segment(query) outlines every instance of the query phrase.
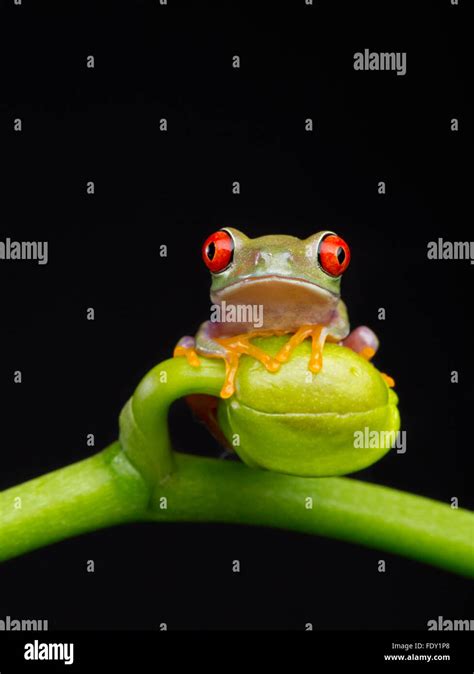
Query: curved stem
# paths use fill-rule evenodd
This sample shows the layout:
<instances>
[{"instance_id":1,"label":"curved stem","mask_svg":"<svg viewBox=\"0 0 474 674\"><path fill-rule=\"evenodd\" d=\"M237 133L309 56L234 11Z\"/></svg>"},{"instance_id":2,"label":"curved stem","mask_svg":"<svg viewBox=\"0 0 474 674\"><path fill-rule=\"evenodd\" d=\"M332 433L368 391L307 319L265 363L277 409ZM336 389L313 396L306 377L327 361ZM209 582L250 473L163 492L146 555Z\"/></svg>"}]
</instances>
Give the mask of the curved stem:
<instances>
[{"instance_id":1,"label":"curved stem","mask_svg":"<svg viewBox=\"0 0 474 674\"><path fill-rule=\"evenodd\" d=\"M305 478L248 468L242 464L177 454L177 470L155 498L148 515L153 520L213 521L268 526L331 537L398 554L467 576L474 577L474 513L461 509L452 509L449 505L394 489L346 478ZM167 496L168 510L162 510L156 500L158 496Z\"/></svg>"},{"instance_id":2,"label":"curved stem","mask_svg":"<svg viewBox=\"0 0 474 674\"><path fill-rule=\"evenodd\" d=\"M331 537L406 556L466 576L474 577L474 514L461 509L455 510L444 504L384 487L345 478L303 478L248 468L243 464L182 454L175 455L176 471L150 495L149 487L132 466L117 442L95 456L0 493L0 559L5 560L54 542L103 527L133 521L208 521L268 526Z\"/></svg>"},{"instance_id":3,"label":"curved stem","mask_svg":"<svg viewBox=\"0 0 474 674\"><path fill-rule=\"evenodd\" d=\"M174 453L172 449L167 420L169 407L176 400L187 395L198 393L218 396L223 383L224 367L222 361L205 359L201 359L201 365L197 368L190 366L185 358L180 357L166 360L155 367L144 377L120 414L120 441L128 457L133 464L147 480L151 488L169 477L174 468Z\"/></svg>"}]
</instances>

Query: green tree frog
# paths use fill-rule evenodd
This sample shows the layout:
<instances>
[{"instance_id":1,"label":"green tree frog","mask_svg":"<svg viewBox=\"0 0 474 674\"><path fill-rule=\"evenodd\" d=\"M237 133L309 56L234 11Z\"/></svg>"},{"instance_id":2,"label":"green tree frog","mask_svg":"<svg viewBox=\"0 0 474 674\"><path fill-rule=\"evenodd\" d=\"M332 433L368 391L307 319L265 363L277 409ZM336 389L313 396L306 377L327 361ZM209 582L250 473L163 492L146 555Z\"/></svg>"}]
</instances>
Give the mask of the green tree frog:
<instances>
[{"instance_id":1,"label":"green tree frog","mask_svg":"<svg viewBox=\"0 0 474 674\"><path fill-rule=\"evenodd\" d=\"M309 337L313 341L308 367L315 374L322 368L322 350L326 340L344 345L370 360L378 349L379 342L374 332L364 325L351 331L346 307L340 296L341 278L350 261L350 249L346 242L332 231L321 231L303 240L289 235L269 235L251 239L237 229L226 227L208 237L202 248L203 259L212 276L211 295L214 311L211 319L201 325L195 337L187 336L180 339L174 351L174 356L186 356L190 364L196 367L200 365L199 356L224 359L226 369L225 381L221 393L222 399L233 395L240 356L245 354L258 360L271 372L275 372L286 362L297 345ZM270 356L251 342L254 337L289 334L288 340L275 356ZM383 375L390 387L395 384L389 376Z\"/></svg>"}]
</instances>

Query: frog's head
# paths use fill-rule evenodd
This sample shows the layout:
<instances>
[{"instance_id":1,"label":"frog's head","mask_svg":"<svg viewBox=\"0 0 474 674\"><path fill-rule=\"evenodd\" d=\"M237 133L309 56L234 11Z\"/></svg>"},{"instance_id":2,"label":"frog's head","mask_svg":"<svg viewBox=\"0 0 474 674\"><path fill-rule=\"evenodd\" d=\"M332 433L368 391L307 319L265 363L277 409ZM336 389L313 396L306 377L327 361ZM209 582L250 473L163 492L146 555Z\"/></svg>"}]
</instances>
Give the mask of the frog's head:
<instances>
[{"instance_id":1,"label":"frog's head","mask_svg":"<svg viewBox=\"0 0 474 674\"><path fill-rule=\"evenodd\" d=\"M350 262L350 251L346 242L331 231L321 231L303 240L289 235L269 235L252 239L234 228L226 227L214 233L205 241L202 251L204 261L212 274L211 299L215 304L225 301L229 304L261 304L265 306L265 311L273 317L290 312L298 315L301 322L311 321L324 323L329 321L339 300L341 277Z\"/></svg>"}]
</instances>

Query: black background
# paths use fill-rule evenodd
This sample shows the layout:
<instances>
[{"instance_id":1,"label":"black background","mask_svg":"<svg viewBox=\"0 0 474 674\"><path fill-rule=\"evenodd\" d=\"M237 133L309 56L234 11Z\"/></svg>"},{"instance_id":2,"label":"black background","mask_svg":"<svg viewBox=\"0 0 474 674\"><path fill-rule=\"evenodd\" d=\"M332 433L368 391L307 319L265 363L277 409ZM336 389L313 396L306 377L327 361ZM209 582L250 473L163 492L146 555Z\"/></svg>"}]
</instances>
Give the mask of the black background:
<instances>
[{"instance_id":1,"label":"black background","mask_svg":"<svg viewBox=\"0 0 474 674\"><path fill-rule=\"evenodd\" d=\"M328 227L349 241L353 258L342 285L352 324L370 324L382 341L375 363L396 378L408 453L392 454L355 477L448 501L455 495L462 507L474 507L468 482L472 463L472 369L470 365L473 267L466 261L429 261L426 256L426 243L439 237L452 241L472 239L471 186L466 165L472 112L467 100L466 3L432 2L342 3L317 0L311 8L302 0L282 2L139 2L104 5L100 12L91 2L61 4L24 0L21 8L3 0L0 15L0 238L49 240L50 263L0 262L0 389L2 397L0 489L89 456L85 434L94 433L98 450L116 438L118 413L144 373L170 355L179 336L193 332L209 314L208 274L200 258L200 244L209 233L226 224L250 234L289 233L304 237ZM170 628L303 628L306 621L321 629L425 628L428 619L473 617L469 581L406 559L344 543L276 530L219 525L135 524L93 533L7 562L0 568L0 616L48 618L51 628L157 628L162 621ZM182 402L170 414L176 449L218 457L221 450L192 419ZM364 51L407 51L407 74L353 71L353 53ZM243 572L233 575L230 562L240 558ZM23 371L23 385L13 385L13 370ZM86 307L95 307L96 321L85 321ZM314 132L304 132L304 119L314 119ZM459 385L449 383L452 369L460 371ZM377 194L378 181L387 181L387 195ZM95 70L84 67L89 53L95 56ZM23 120L23 132L12 131L15 117ZM452 117L460 119L459 133L449 130ZM376 571L379 558L387 560L386 574ZM232 195L232 181L241 181L241 195ZM95 196L85 194L88 180L95 181ZM86 573L86 560L95 560L96 573ZM241 69L231 68L234 54L241 56ZM168 132L158 131L161 117L168 119ZM168 258L159 257L159 245L168 244ZM377 320L378 307L386 308L386 321Z\"/></svg>"}]
</instances>

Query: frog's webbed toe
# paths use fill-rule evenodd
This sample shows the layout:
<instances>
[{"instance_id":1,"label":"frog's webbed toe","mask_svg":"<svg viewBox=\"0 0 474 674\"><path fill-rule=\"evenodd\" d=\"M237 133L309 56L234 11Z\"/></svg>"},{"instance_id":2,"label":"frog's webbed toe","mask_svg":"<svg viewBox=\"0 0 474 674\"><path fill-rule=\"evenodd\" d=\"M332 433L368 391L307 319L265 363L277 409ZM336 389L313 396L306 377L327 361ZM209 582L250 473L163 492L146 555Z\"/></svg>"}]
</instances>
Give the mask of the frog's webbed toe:
<instances>
[{"instance_id":1,"label":"frog's webbed toe","mask_svg":"<svg viewBox=\"0 0 474 674\"><path fill-rule=\"evenodd\" d=\"M312 346L311 357L309 363L309 368L312 373L318 373L322 366L322 352L325 341L328 335L328 330L326 326L319 324L314 325L303 325L295 332L284 346L280 350L276 356L276 360L281 363L287 362L290 356L296 347L307 338L311 336Z\"/></svg>"},{"instance_id":2,"label":"frog's webbed toe","mask_svg":"<svg viewBox=\"0 0 474 674\"><path fill-rule=\"evenodd\" d=\"M182 356L186 357L190 365L194 367L199 367L200 363L196 350L196 342L194 337L188 335L182 337L178 342L175 347L173 354L174 357Z\"/></svg>"},{"instance_id":3,"label":"frog's webbed toe","mask_svg":"<svg viewBox=\"0 0 474 674\"><path fill-rule=\"evenodd\" d=\"M254 358L263 364L269 372L275 372L279 369L280 363L274 358L256 346L252 344L250 340L257 335L254 333L249 333L228 337L218 338L215 340L222 351L217 352L210 356L216 358L223 358L226 368L225 381L220 394L222 398L226 398L231 397L235 390L235 377L237 373L241 355L248 355Z\"/></svg>"}]
</instances>

